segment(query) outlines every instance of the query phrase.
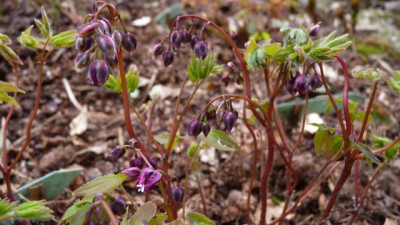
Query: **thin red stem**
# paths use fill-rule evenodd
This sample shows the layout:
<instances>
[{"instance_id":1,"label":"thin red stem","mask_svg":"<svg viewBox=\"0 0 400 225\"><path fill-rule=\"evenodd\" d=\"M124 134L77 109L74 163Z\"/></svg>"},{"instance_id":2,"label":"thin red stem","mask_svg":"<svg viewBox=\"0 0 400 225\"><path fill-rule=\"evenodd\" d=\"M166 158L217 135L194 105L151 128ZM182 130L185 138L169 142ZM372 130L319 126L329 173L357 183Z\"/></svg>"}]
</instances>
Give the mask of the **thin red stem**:
<instances>
[{"instance_id":1,"label":"thin red stem","mask_svg":"<svg viewBox=\"0 0 400 225\"><path fill-rule=\"evenodd\" d=\"M338 56L334 56L338 61L343 69L345 81L344 85L343 96L343 109L346 125L346 129L343 135L344 139L345 137L347 138L351 135L352 125L350 117L349 108L349 100L348 96L349 88L349 75L347 67L345 63L342 58Z\"/></svg>"}]
</instances>

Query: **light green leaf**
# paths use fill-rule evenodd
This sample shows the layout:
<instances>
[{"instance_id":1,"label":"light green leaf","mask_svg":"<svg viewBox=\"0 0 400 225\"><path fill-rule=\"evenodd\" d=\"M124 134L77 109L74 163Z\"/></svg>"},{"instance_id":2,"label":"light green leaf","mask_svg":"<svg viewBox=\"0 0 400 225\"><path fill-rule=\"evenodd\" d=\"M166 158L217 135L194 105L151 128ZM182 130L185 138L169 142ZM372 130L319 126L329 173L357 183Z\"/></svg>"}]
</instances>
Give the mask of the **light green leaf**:
<instances>
[{"instance_id":1,"label":"light green leaf","mask_svg":"<svg viewBox=\"0 0 400 225\"><path fill-rule=\"evenodd\" d=\"M356 77L364 79L371 81L379 79L382 75L382 71L378 69L375 70L371 69L365 69L357 71L354 74Z\"/></svg>"},{"instance_id":2,"label":"light green leaf","mask_svg":"<svg viewBox=\"0 0 400 225\"><path fill-rule=\"evenodd\" d=\"M64 214L59 223L60 224L64 223L69 224L83 224L84 219L86 214L89 210L91 206L91 202L93 201L94 197L95 196L89 196L91 197L86 197L80 200L75 201L73 205L69 207L65 213Z\"/></svg>"},{"instance_id":3,"label":"light green leaf","mask_svg":"<svg viewBox=\"0 0 400 225\"><path fill-rule=\"evenodd\" d=\"M0 43L3 43L8 45L12 43L11 39L7 36L9 35L7 35L0 33Z\"/></svg>"},{"instance_id":4,"label":"light green leaf","mask_svg":"<svg viewBox=\"0 0 400 225\"><path fill-rule=\"evenodd\" d=\"M247 63L249 60L249 56L251 52L252 52L259 47L256 43L254 39L250 39L250 42L245 51L245 59Z\"/></svg>"},{"instance_id":5,"label":"light green leaf","mask_svg":"<svg viewBox=\"0 0 400 225\"><path fill-rule=\"evenodd\" d=\"M35 220L49 220L53 218L52 213L53 211L49 208L44 205L44 201L29 201L20 205L15 208L15 214L16 214L18 218L30 219Z\"/></svg>"},{"instance_id":6,"label":"light green leaf","mask_svg":"<svg viewBox=\"0 0 400 225\"><path fill-rule=\"evenodd\" d=\"M174 221L167 224L168 225L184 225L184 220L182 219L176 219L178 220L174 220Z\"/></svg>"},{"instance_id":7,"label":"light green leaf","mask_svg":"<svg viewBox=\"0 0 400 225\"><path fill-rule=\"evenodd\" d=\"M281 47L281 43L273 43L263 46L264 50L265 50L265 54L269 56L273 56L277 54L280 51Z\"/></svg>"},{"instance_id":8,"label":"light green leaf","mask_svg":"<svg viewBox=\"0 0 400 225\"><path fill-rule=\"evenodd\" d=\"M167 217L167 214L165 213L160 213L156 215L149 220L149 225L162 225L163 223L163 221L165 221Z\"/></svg>"},{"instance_id":9,"label":"light green leaf","mask_svg":"<svg viewBox=\"0 0 400 225\"><path fill-rule=\"evenodd\" d=\"M200 136L205 143L212 147L215 147L216 149L228 151L240 150L240 146L235 143L226 133L220 130L212 129L206 138L202 133L201 136Z\"/></svg>"},{"instance_id":10,"label":"light green leaf","mask_svg":"<svg viewBox=\"0 0 400 225\"><path fill-rule=\"evenodd\" d=\"M42 19L43 29L43 33L41 29L41 33L43 37L44 38L48 38L52 36L51 25L51 23L43 6L41 8Z\"/></svg>"},{"instance_id":11,"label":"light green leaf","mask_svg":"<svg viewBox=\"0 0 400 225\"><path fill-rule=\"evenodd\" d=\"M188 222L189 220L189 225L215 225L215 223L203 215L198 213L188 213L187 216Z\"/></svg>"},{"instance_id":12,"label":"light green leaf","mask_svg":"<svg viewBox=\"0 0 400 225\"><path fill-rule=\"evenodd\" d=\"M10 96L4 92L0 92L0 104L5 103L3 102L7 103L17 106L18 106L18 104L15 99L11 96Z\"/></svg>"},{"instance_id":13,"label":"light green leaf","mask_svg":"<svg viewBox=\"0 0 400 225\"><path fill-rule=\"evenodd\" d=\"M380 161L372 152L369 148L369 147L362 143L359 143L357 146L358 149L363 153L364 153L365 156L373 161L373 162L377 163L381 162Z\"/></svg>"},{"instance_id":14,"label":"light green leaf","mask_svg":"<svg viewBox=\"0 0 400 225\"><path fill-rule=\"evenodd\" d=\"M330 152L332 156L337 154L336 153L342 148L343 144L343 136L341 135L338 135L331 137L328 143L328 149Z\"/></svg>"},{"instance_id":15,"label":"light green leaf","mask_svg":"<svg viewBox=\"0 0 400 225\"><path fill-rule=\"evenodd\" d=\"M314 142L315 150L317 154L318 155L322 154L321 153L322 148L325 147L326 149L326 145L329 139L329 132L328 130L318 129L314 137Z\"/></svg>"},{"instance_id":16,"label":"light green leaf","mask_svg":"<svg viewBox=\"0 0 400 225\"><path fill-rule=\"evenodd\" d=\"M136 214L135 212L134 216L129 219L129 225L141 225L143 224L142 221L148 221L155 215L157 208L155 204L151 202L148 202L146 203L137 209Z\"/></svg>"},{"instance_id":17,"label":"light green leaf","mask_svg":"<svg viewBox=\"0 0 400 225\"><path fill-rule=\"evenodd\" d=\"M7 82L0 81L0 92L15 92L24 93L26 92L13 85Z\"/></svg>"},{"instance_id":18,"label":"light green leaf","mask_svg":"<svg viewBox=\"0 0 400 225\"><path fill-rule=\"evenodd\" d=\"M330 127L323 123L321 124L313 123L309 124L317 127L322 130L326 130L329 131L330 134L334 133L336 130L335 128Z\"/></svg>"},{"instance_id":19,"label":"light green leaf","mask_svg":"<svg viewBox=\"0 0 400 225\"><path fill-rule=\"evenodd\" d=\"M1 54L12 67L14 63L20 64L22 65L23 63L19 57L10 47L3 43L0 43L0 56Z\"/></svg>"},{"instance_id":20,"label":"light green leaf","mask_svg":"<svg viewBox=\"0 0 400 225\"><path fill-rule=\"evenodd\" d=\"M155 136L156 141L157 141L162 144L163 144L166 149L168 147L168 143L170 136L171 135L167 132L165 132L160 134L159 134ZM179 143L183 137L178 135L176 135L173 142L172 147L173 150Z\"/></svg>"},{"instance_id":21,"label":"light green leaf","mask_svg":"<svg viewBox=\"0 0 400 225\"><path fill-rule=\"evenodd\" d=\"M391 139L374 135L372 137L372 141L375 143L373 147L376 148L382 148L391 143L392 141ZM391 160L397 157L399 150L399 144L396 144L384 152L385 156L385 157L390 160Z\"/></svg>"},{"instance_id":22,"label":"light green leaf","mask_svg":"<svg viewBox=\"0 0 400 225\"><path fill-rule=\"evenodd\" d=\"M53 46L54 47L59 48L70 47L75 45L75 41L77 34L77 30L68 30L51 37L49 40L49 44Z\"/></svg>"},{"instance_id":23,"label":"light green leaf","mask_svg":"<svg viewBox=\"0 0 400 225\"><path fill-rule=\"evenodd\" d=\"M217 55L214 51L206 56L206 58L202 59L199 58L192 54L187 68L187 72L190 80L193 82L206 79L209 75L215 73L219 73L222 69L222 67L220 66L215 65L217 57Z\"/></svg>"},{"instance_id":24,"label":"light green leaf","mask_svg":"<svg viewBox=\"0 0 400 225\"><path fill-rule=\"evenodd\" d=\"M109 193L112 191L121 184L123 183L127 176L121 173L120 173L118 174L112 174L100 177L96 179L85 184L78 189L73 192L73 196L83 196L94 195L96 194L106 192L104 193Z\"/></svg>"},{"instance_id":25,"label":"light green leaf","mask_svg":"<svg viewBox=\"0 0 400 225\"><path fill-rule=\"evenodd\" d=\"M12 211L16 204L16 202L11 202L10 204L7 200L3 199L0 202L0 216L2 216L9 213L12 213Z\"/></svg>"}]
</instances>

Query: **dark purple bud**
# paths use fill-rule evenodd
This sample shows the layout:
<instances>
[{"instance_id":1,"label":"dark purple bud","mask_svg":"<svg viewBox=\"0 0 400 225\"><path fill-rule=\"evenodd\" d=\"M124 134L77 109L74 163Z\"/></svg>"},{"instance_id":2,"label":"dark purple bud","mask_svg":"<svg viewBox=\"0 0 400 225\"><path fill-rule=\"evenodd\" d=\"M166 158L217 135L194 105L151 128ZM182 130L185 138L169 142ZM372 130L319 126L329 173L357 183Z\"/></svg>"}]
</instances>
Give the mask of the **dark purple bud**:
<instances>
[{"instance_id":1,"label":"dark purple bud","mask_svg":"<svg viewBox=\"0 0 400 225\"><path fill-rule=\"evenodd\" d=\"M131 167L127 169L126 169L120 172L131 178L135 178L139 177L140 173L141 173L141 169L137 167Z\"/></svg>"},{"instance_id":2,"label":"dark purple bud","mask_svg":"<svg viewBox=\"0 0 400 225\"><path fill-rule=\"evenodd\" d=\"M82 25L79 29L78 34L79 37L83 38L88 37L94 34L96 28L99 24L97 22L95 23L91 23Z\"/></svg>"},{"instance_id":3,"label":"dark purple bud","mask_svg":"<svg viewBox=\"0 0 400 225\"><path fill-rule=\"evenodd\" d=\"M87 77L92 84L99 86L104 85L104 83L108 80L109 76L109 67L105 60L94 60L94 61L90 63L89 68L87 73Z\"/></svg>"},{"instance_id":4,"label":"dark purple bud","mask_svg":"<svg viewBox=\"0 0 400 225\"><path fill-rule=\"evenodd\" d=\"M111 152L109 156L110 159L115 160L119 159L120 158L125 154L125 150L121 145L117 145Z\"/></svg>"},{"instance_id":5,"label":"dark purple bud","mask_svg":"<svg viewBox=\"0 0 400 225\"><path fill-rule=\"evenodd\" d=\"M165 51L162 55L163 61L165 67L169 66L173 61L174 59L174 55L173 53L169 51Z\"/></svg>"},{"instance_id":6,"label":"dark purple bud","mask_svg":"<svg viewBox=\"0 0 400 225\"><path fill-rule=\"evenodd\" d=\"M123 39L123 33L120 31L116 30L116 32L115 30L112 36L113 41L114 40L115 45L118 50L121 48Z\"/></svg>"},{"instance_id":7,"label":"dark purple bud","mask_svg":"<svg viewBox=\"0 0 400 225\"><path fill-rule=\"evenodd\" d=\"M96 21L99 23L98 30L99 30L101 31L102 32L98 34L101 35L103 34L106 35L111 36L111 33L112 31L110 22L108 20L103 18L104 19L100 19Z\"/></svg>"},{"instance_id":8,"label":"dark purple bud","mask_svg":"<svg viewBox=\"0 0 400 225\"><path fill-rule=\"evenodd\" d=\"M175 186L173 187L172 188L172 197L174 201L178 204L182 203L184 196L184 189L180 186Z\"/></svg>"},{"instance_id":9,"label":"dark purple bud","mask_svg":"<svg viewBox=\"0 0 400 225\"><path fill-rule=\"evenodd\" d=\"M78 54L74 61L75 69L77 70L81 69L85 67L89 64L90 60L90 55L86 53L83 52Z\"/></svg>"},{"instance_id":10,"label":"dark purple bud","mask_svg":"<svg viewBox=\"0 0 400 225\"><path fill-rule=\"evenodd\" d=\"M132 167L136 167L142 169L145 165L146 164L144 159L142 157L138 157L136 158L132 158L130 161L130 166Z\"/></svg>"},{"instance_id":11,"label":"dark purple bud","mask_svg":"<svg viewBox=\"0 0 400 225\"><path fill-rule=\"evenodd\" d=\"M227 114L228 113L224 110L219 110L217 114L217 123L219 126L224 119Z\"/></svg>"},{"instance_id":12,"label":"dark purple bud","mask_svg":"<svg viewBox=\"0 0 400 225\"><path fill-rule=\"evenodd\" d=\"M296 77L294 84L294 90L300 94L301 94L307 90L309 85L309 78L305 75L300 75Z\"/></svg>"},{"instance_id":13,"label":"dark purple bud","mask_svg":"<svg viewBox=\"0 0 400 225\"><path fill-rule=\"evenodd\" d=\"M238 38L238 34L235 32L233 32L230 36L233 41L236 42Z\"/></svg>"},{"instance_id":14,"label":"dark purple bud","mask_svg":"<svg viewBox=\"0 0 400 225\"><path fill-rule=\"evenodd\" d=\"M124 198L120 196L114 200L112 201L111 206L112 212L116 215L123 215L125 213L126 209L126 203Z\"/></svg>"},{"instance_id":15,"label":"dark purple bud","mask_svg":"<svg viewBox=\"0 0 400 225\"><path fill-rule=\"evenodd\" d=\"M148 167L148 168L143 169L140 174L140 175L137 180L137 187L140 189L137 191L141 192L148 191L152 189L160 180L162 176L159 172L153 169Z\"/></svg>"},{"instance_id":16,"label":"dark purple bud","mask_svg":"<svg viewBox=\"0 0 400 225\"><path fill-rule=\"evenodd\" d=\"M129 33L123 34L122 48L123 47L126 51L130 52L135 50L137 46L137 42L136 38L134 34L127 32Z\"/></svg>"},{"instance_id":17,"label":"dark purple bud","mask_svg":"<svg viewBox=\"0 0 400 225\"><path fill-rule=\"evenodd\" d=\"M207 137L211 129L211 127L209 123L204 123L206 124L203 124L202 130L205 137Z\"/></svg>"},{"instance_id":18,"label":"dark purple bud","mask_svg":"<svg viewBox=\"0 0 400 225\"><path fill-rule=\"evenodd\" d=\"M321 76L317 75L313 76L310 80L310 87L314 90L322 86L322 80Z\"/></svg>"},{"instance_id":19,"label":"dark purple bud","mask_svg":"<svg viewBox=\"0 0 400 225\"><path fill-rule=\"evenodd\" d=\"M215 118L216 114L216 110L215 106L212 105L207 109L206 114L206 118L209 120Z\"/></svg>"},{"instance_id":20,"label":"dark purple bud","mask_svg":"<svg viewBox=\"0 0 400 225\"><path fill-rule=\"evenodd\" d=\"M294 83L287 81L285 85L285 89L292 95L295 95L296 93L295 89L294 88Z\"/></svg>"},{"instance_id":21,"label":"dark purple bud","mask_svg":"<svg viewBox=\"0 0 400 225\"><path fill-rule=\"evenodd\" d=\"M190 136L197 137L202 131L202 122L198 121L197 119L193 119L189 124L188 128L188 132Z\"/></svg>"},{"instance_id":22,"label":"dark purple bud","mask_svg":"<svg viewBox=\"0 0 400 225\"><path fill-rule=\"evenodd\" d=\"M113 40L110 36L104 35L102 35L98 40L98 46L102 52L103 52L106 57L115 58L116 53L116 49L115 44Z\"/></svg>"},{"instance_id":23,"label":"dark purple bud","mask_svg":"<svg viewBox=\"0 0 400 225\"><path fill-rule=\"evenodd\" d=\"M187 30L183 30L182 33L182 41L183 43L187 43L191 42L192 38L192 36Z\"/></svg>"},{"instance_id":24,"label":"dark purple bud","mask_svg":"<svg viewBox=\"0 0 400 225\"><path fill-rule=\"evenodd\" d=\"M319 24L315 25L314 25L310 28L309 33L310 36L316 36L318 33L320 26Z\"/></svg>"},{"instance_id":25,"label":"dark purple bud","mask_svg":"<svg viewBox=\"0 0 400 225\"><path fill-rule=\"evenodd\" d=\"M82 38L80 37L76 37L75 42L76 49L80 52L84 52L88 50L91 46L93 42L93 38L91 37Z\"/></svg>"},{"instance_id":26,"label":"dark purple bud","mask_svg":"<svg viewBox=\"0 0 400 225\"><path fill-rule=\"evenodd\" d=\"M151 166L155 169L159 168L158 167L158 162L156 158L152 157L148 159L149 162Z\"/></svg>"},{"instance_id":27,"label":"dark purple bud","mask_svg":"<svg viewBox=\"0 0 400 225\"><path fill-rule=\"evenodd\" d=\"M234 110L232 112L234 116L235 120L237 120L238 116L238 111Z\"/></svg>"},{"instance_id":28,"label":"dark purple bud","mask_svg":"<svg viewBox=\"0 0 400 225\"><path fill-rule=\"evenodd\" d=\"M201 40L198 36L193 36L191 42L191 47L193 51L195 48L196 43Z\"/></svg>"},{"instance_id":29,"label":"dark purple bud","mask_svg":"<svg viewBox=\"0 0 400 225\"><path fill-rule=\"evenodd\" d=\"M170 37L170 41L173 47L174 51L178 51L181 45L182 41L182 33L179 31L176 31L172 32L172 33Z\"/></svg>"},{"instance_id":30,"label":"dark purple bud","mask_svg":"<svg viewBox=\"0 0 400 225\"><path fill-rule=\"evenodd\" d=\"M109 55L105 56L105 59L108 64L110 67L110 72L112 75L112 69L115 69L116 68L118 64L118 60L116 56L115 58L115 54L114 56L107 56Z\"/></svg>"},{"instance_id":31,"label":"dark purple bud","mask_svg":"<svg viewBox=\"0 0 400 225\"><path fill-rule=\"evenodd\" d=\"M228 86L230 82L230 78L229 74L227 74L223 76L222 75L221 82L224 87L227 87Z\"/></svg>"},{"instance_id":32,"label":"dark purple bud","mask_svg":"<svg viewBox=\"0 0 400 225\"><path fill-rule=\"evenodd\" d=\"M156 57L162 54L165 50L165 48L160 44L156 44L153 49L153 56Z\"/></svg>"},{"instance_id":33,"label":"dark purple bud","mask_svg":"<svg viewBox=\"0 0 400 225\"><path fill-rule=\"evenodd\" d=\"M195 54L198 58L204 59L206 57L207 53L207 43L205 41L201 40L199 41L195 44L194 50Z\"/></svg>"},{"instance_id":34,"label":"dark purple bud","mask_svg":"<svg viewBox=\"0 0 400 225\"><path fill-rule=\"evenodd\" d=\"M224 115L223 120L225 127L226 128L228 132L232 132L231 131L238 116L237 111L233 112L229 112Z\"/></svg>"}]
</instances>

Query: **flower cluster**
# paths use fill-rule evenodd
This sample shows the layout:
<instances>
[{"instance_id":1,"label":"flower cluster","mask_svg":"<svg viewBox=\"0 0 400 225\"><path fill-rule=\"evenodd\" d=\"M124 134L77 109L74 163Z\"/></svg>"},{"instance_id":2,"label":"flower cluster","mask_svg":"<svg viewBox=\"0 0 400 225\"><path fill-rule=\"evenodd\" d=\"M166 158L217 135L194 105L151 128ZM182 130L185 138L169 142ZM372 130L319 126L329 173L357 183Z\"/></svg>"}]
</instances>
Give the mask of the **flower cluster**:
<instances>
[{"instance_id":1,"label":"flower cluster","mask_svg":"<svg viewBox=\"0 0 400 225\"><path fill-rule=\"evenodd\" d=\"M135 35L128 32L122 32L115 28L117 27L115 18L109 19L99 16L99 13L87 15L87 19L84 24L79 27L77 36L75 42L76 48L79 52L74 62L76 70L81 70L87 67L87 77L90 82L95 85L103 85L108 79L110 74L117 66L117 59L116 54L123 49L129 52L135 51L137 44Z\"/></svg>"},{"instance_id":2,"label":"flower cluster","mask_svg":"<svg viewBox=\"0 0 400 225\"><path fill-rule=\"evenodd\" d=\"M151 190L160 180L162 176L161 173L156 170L158 166L158 161L154 158L149 158L146 163L146 160L144 158L140 157L133 157L130 161L130 168L126 169L122 171L121 172L128 176L128 177L137 179L137 187L139 188L139 192L142 192ZM146 167L147 162L149 164L151 164Z\"/></svg>"},{"instance_id":3,"label":"flower cluster","mask_svg":"<svg viewBox=\"0 0 400 225\"><path fill-rule=\"evenodd\" d=\"M302 94L307 90L310 88L314 90L322 86L322 80L321 76L317 75L315 75L310 78L306 75L297 75L296 77L292 78L286 82L285 87L288 92L293 95L297 93Z\"/></svg>"},{"instance_id":4,"label":"flower cluster","mask_svg":"<svg viewBox=\"0 0 400 225\"><path fill-rule=\"evenodd\" d=\"M185 29L174 29L168 38L163 40L161 43L155 45L153 51L153 56L156 57L162 55L163 63L165 67L169 66L173 62L174 58L174 52L177 53L183 44L189 45L194 52L197 58L203 59L207 56L208 46L204 38L202 38L202 33L198 36L190 32ZM163 45L163 43L168 40L169 45L167 50ZM203 31L204 27L202 30Z\"/></svg>"}]
</instances>

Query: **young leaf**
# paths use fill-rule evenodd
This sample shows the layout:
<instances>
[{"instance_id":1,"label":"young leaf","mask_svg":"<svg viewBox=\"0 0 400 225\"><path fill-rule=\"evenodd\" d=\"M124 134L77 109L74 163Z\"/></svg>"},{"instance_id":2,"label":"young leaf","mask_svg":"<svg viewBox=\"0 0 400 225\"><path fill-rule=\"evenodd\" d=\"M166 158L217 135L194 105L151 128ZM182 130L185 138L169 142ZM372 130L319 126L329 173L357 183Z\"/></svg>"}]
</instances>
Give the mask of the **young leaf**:
<instances>
[{"instance_id":1,"label":"young leaf","mask_svg":"<svg viewBox=\"0 0 400 225\"><path fill-rule=\"evenodd\" d=\"M400 95L400 73L398 72L394 72L393 75L394 77L389 79L388 82L388 83L395 92L395 93Z\"/></svg>"},{"instance_id":2,"label":"young leaf","mask_svg":"<svg viewBox=\"0 0 400 225\"><path fill-rule=\"evenodd\" d=\"M366 157L372 160L373 162L377 163L381 162L380 161L371 151L365 144L359 143L357 146L358 149L363 153L364 153L365 157Z\"/></svg>"},{"instance_id":3,"label":"young leaf","mask_svg":"<svg viewBox=\"0 0 400 225\"><path fill-rule=\"evenodd\" d=\"M75 201L73 205L68 208L61 219L59 224L65 223L66 224L83 224L84 219L86 214L89 210L91 206L91 204L92 200L93 202L94 196L89 196L91 197L86 197L80 200Z\"/></svg>"},{"instance_id":4,"label":"young leaf","mask_svg":"<svg viewBox=\"0 0 400 225\"><path fill-rule=\"evenodd\" d=\"M184 225L184 220L182 219L177 219L172 222L166 224L168 225Z\"/></svg>"},{"instance_id":5,"label":"young leaf","mask_svg":"<svg viewBox=\"0 0 400 225\"><path fill-rule=\"evenodd\" d=\"M0 216L2 216L6 214L11 213L13 208L15 207L16 203L17 202L13 202L9 203L7 200L3 199L0 202Z\"/></svg>"},{"instance_id":6,"label":"young leaf","mask_svg":"<svg viewBox=\"0 0 400 225\"><path fill-rule=\"evenodd\" d=\"M250 42L245 51L245 61L247 62L249 61L249 57L250 53L259 47L256 43L254 39L250 39Z\"/></svg>"},{"instance_id":7,"label":"young leaf","mask_svg":"<svg viewBox=\"0 0 400 225\"><path fill-rule=\"evenodd\" d=\"M373 81L379 79L382 75L382 71L378 69L374 70L370 69L364 69L362 70L356 71L354 74L356 77L368 80L369 81Z\"/></svg>"},{"instance_id":8,"label":"young leaf","mask_svg":"<svg viewBox=\"0 0 400 225\"><path fill-rule=\"evenodd\" d=\"M49 40L49 44L56 48L61 48L74 46L75 45L75 41L77 34L77 30L68 30L51 37Z\"/></svg>"},{"instance_id":9,"label":"young leaf","mask_svg":"<svg viewBox=\"0 0 400 225\"><path fill-rule=\"evenodd\" d=\"M206 79L209 75L213 73L217 73L221 72L222 68L223 67L217 66L215 65L217 56L216 52L212 52L203 59L197 57L193 54L192 53L191 58L187 68L188 75L190 80L193 82Z\"/></svg>"},{"instance_id":10,"label":"young leaf","mask_svg":"<svg viewBox=\"0 0 400 225\"><path fill-rule=\"evenodd\" d=\"M12 43L11 39L6 35L1 33L0 34L0 44L3 44L1 43L8 45Z\"/></svg>"},{"instance_id":11,"label":"young leaf","mask_svg":"<svg viewBox=\"0 0 400 225\"><path fill-rule=\"evenodd\" d=\"M146 203L137 209L136 213L129 219L129 225L140 225L144 224L141 222L145 221L148 221L155 215L157 208L155 204L151 202L148 202Z\"/></svg>"},{"instance_id":12,"label":"young leaf","mask_svg":"<svg viewBox=\"0 0 400 225\"><path fill-rule=\"evenodd\" d=\"M118 174L112 174L100 177L83 185L72 193L73 196L84 196L93 195L104 192L109 193L112 191L121 184L123 183L127 176L121 173L120 173Z\"/></svg>"},{"instance_id":13,"label":"young leaf","mask_svg":"<svg viewBox=\"0 0 400 225\"><path fill-rule=\"evenodd\" d=\"M280 51L281 47L281 43L273 43L263 46L264 50L265 50L265 54L269 56L273 56L277 54Z\"/></svg>"},{"instance_id":14,"label":"young leaf","mask_svg":"<svg viewBox=\"0 0 400 225\"><path fill-rule=\"evenodd\" d=\"M42 220L49 220L53 218L52 213L53 211L49 208L44 205L44 201L28 201L16 207L15 208L15 215L19 218L23 219Z\"/></svg>"},{"instance_id":15,"label":"young leaf","mask_svg":"<svg viewBox=\"0 0 400 225\"><path fill-rule=\"evenodd\" d=\"M342 135L337 135L332 137L331 137L328 143L328 149L333 157L333 155L334 155L342 148L343 144L343 139Z\"/></svg>"},{"instance_id":16,"label":"young leaf","mask_svg":"<svg viewBox=\"0 0 400 225\"><path fill-rule=\"evenodd\" d=\"M0 92L0 104L5 103L3 102L7 103L17 106L18 106L18 104L15 99L4 92Z\"/></svg>"},{"instance_id":17,"label":"young leaf","mask_svg":"<svg viewBox=\"0 0 400 225\"><path fill-rule=\"evenodd\" d=\"M384 147L392 142L389 138L381 137L373 135L372 138L373 142L375 143L373 147L376 148L380 148ZM397 157L399 150L399 144L397 144L386 150L384 154L387 159L391 160Z\"/></svg>"},{"instance_id":18,"label":"young leaf","mask_svg":"<svg viewBox=\"0 0 400 225\"><path fill-rule=\"evenodd\" d=\"M156 141L157 141L162 144L163 144L166 149L168 147L168 143L170 135L168 132L164 132L164 133L159 134L155 136ZM173 142L172 146L172 150L173 149L178 145L182 138L182 136L176 135Z\"/></svg>"},{"instance_id":19,"label":"young leaf","mask_svg":"<svg viewBox=\"0 0 400 225\"><path fill-rule=\"evenodd\" d=\"M17 87L7 82L1 81L0 82L0 92L11 92L26 93L21 89L20 89Z\"/></svg>"},{"instance_id":20,"label":"young leaf","mask_svg":"<svg viewBox=\"0 0 400 225\"><path fill-rule=\"evenodd\" d=\"M42 19L43 29L44 32L41 30L43 38L48 38L52 36L51 25L51 23L43 6L41 8Z\"/></svg>"},{"instance_id":21,"label":"young leaf","mask_svg":"<svg viewBox=\"0 0 400 225\"><path fill-rule=\"evenodd\" d=\"M202 133L201 136L200 136L204 142L210 146L215 147L216 149L228 151L240 150L240 146L235 143L225 132L219 130L213 129L212 129L206 138Z\"/></svg>"},{"instance_id":22,"label":"young leaf","mask_svg":"<svg viewBox=\"0 0 400 225\"><path fill-rule=\"evenodd\" d=\"M163 223L163 221L165 221L167 217L167 214L163 213L160 213L156 215L149 220L149 225L162 225Z\"/></svg>"},{"instance_id":23,"label":"young leaf","mask_svg":"<svg viewBox=\"0 0 400 225\"><path fill-rule=\"evenodd\" d=\"M329 139L329 132L328 130L318 129L318 130L315 135L314 140L315 152L316 150L317 155L319 155L321 154L321 150L323 147L326 148L326 145Z\"/></svg>"},{"instance_id":24,"label":"young leaf","mask_svg":"<svg viewBox=\"0 0 400 225\"><path fill-rule=\"evenodd\" d=\"M33 25L29 26L24 32L21 33L20 37L17 38L17 41L21 43L21 45L22 45L29 48L36 49L40 47L40 43L39 39L36 38L31 36L30 34L33 27Z\"/></svg>"},{"instance_id":25,"label":"young leaf","mask_svg":"<svg viewBox=\"0 0 400 225\"><path fill-rule=\"evenodd\" d=\"M258 47L249 53L248 58L246 61L248 65L251 69L264 66L266 64L266 60L265 49L262 47Z\"/></svg>"},{"instance_id":26,"label":"young leaf","mask_svg":"<svg viewBox=\"0 0 400 225\"><path fill-rule=\"evenodd\" d=\"M203 215L198 213L188 213L187 216L188 222L189 220L189 225L215 225L215 223Z\"/></svg>"},{"instance_id":27,"label":"young leaf","mask_svg":"<svg viewBox=\"0 0 400 225\"><path fill-rule=\"evenodd\" d=\"M22 65L23 63L17 54L8 46L4 43L0 43L0 55L2 55L10 65L13 65L15 63L20 64Z\"/></svg>"}]
</instances>

